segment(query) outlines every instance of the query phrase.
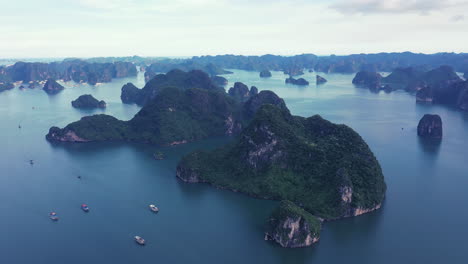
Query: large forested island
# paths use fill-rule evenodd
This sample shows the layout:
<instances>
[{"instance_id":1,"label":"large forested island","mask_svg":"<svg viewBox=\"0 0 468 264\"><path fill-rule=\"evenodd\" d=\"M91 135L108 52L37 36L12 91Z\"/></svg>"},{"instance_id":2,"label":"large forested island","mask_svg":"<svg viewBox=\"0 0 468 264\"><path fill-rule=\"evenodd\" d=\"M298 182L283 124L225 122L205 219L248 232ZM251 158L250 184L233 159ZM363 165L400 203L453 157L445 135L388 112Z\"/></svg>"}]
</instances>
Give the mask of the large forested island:
<instances>
[{"instance_id":1,"label":"large forested island","mask_svg":"<svg viewBox=\"0 0 468 264\"><path fill-rule=\"evenodd\" d=\"M282 109L272 105L264 105L259 110L250 124L245 128L236 141L226 146L211 152L196 152L184 157L177 169L177 177L188 182L206 182L219 187L246 193L253 196L267 199L290 200L300 205L308 212L325 219L334 219L362 214L379 208L384 197L386 187L380 165L362 138L350 128L344 125L335 125L317 115L306 118L291 115L287 109Z\"/></svg>"},{"instance_id":2,"label":"large forested island","mask_svg":"<svg viewBox=\"0 0 468 264\"><path fill-rule=\"evenodd\" d=\"M245 103L229 95L223 90L214 85L208 75L200 71L185 72L177 70L165 75L159 75L147 84L148 88L154 82L162 85L151 86L153 92L144 94L146 103L144 107L129 121L121 121L111 116L105 115L97 115L84 117L79 121L70 124L62 129L55 127L51 128L47 136L48 140L57 141L86 142L91 141L130 141L147 142L160 145L171 145L189 142L213 136L229 135L238 133L253 116L260 106L267 103L277 105L282 108L286 108L284 101L271 91L265 91L251 94ZM158 83L163 78L166 82Z\"/></svg>"}]
</instances>

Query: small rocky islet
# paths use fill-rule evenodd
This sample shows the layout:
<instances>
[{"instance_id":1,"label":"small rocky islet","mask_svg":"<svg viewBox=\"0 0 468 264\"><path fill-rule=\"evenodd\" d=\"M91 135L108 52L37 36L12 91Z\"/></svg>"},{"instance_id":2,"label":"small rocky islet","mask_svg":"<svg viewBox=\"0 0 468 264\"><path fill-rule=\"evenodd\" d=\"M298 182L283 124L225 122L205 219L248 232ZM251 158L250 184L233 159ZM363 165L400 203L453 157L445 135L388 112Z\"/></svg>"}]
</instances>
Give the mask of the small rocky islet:
<instances>
[{"instance_id":1,"label":"small rocky islet","mask_svg":"<svg viewBox=\"0 0 468 264\"><path fill-rule=\"evenodd\" d=\"M431 114L425 114L421 119L418 124L417 131L418 136L423 138L438 139L442 139L443 135L443 129L442 120L440 116Z\"/></svg>"},{"instance_id":2,"label":"small rocky islet","mask_svg":"<svg viewBox=\"0 0 468 264\"><path fill-rule=\"evenodd\" d=\"M318 85L325 84L327 81L325 78L319 75L316 75L316 84Z\"/></svg>"},{"instance_id":3,"label":"small rocky islet","mask_svg":"<svg viewBox=\"0 0 468 264\"><path fill-rule=\"evenodd\" d=\"M58 83L57 82L55 79L49 78L46 82L43 87L43 89L46 93L51 95L56 94L63 90L64 88L63 86Z\"/></svg>"},{"instance_id":4,"label":"small rocky islet","mask_svg":"<svg viewBox=\"0 0 468 264\"><path fill-rule=\"evenodd\" d=\"M270 71L268 70L264 70L260 72L259 75L261 78L267 78L272 77L272 75Z\"/></svg>"},{"instance_id":5,"label":"small rocky islet","mask_svg":"<svg viewBox=\"0 0 468 264\"><path fill-rule=\"evenodd\" d=\"M301 86L305 86L309 85L309 82L303 78L296 79L292 77L290 77L285 80L286 85L287 84L291 84Z\"/></svg>"},{"instance_id":6,"label":"small rocky islet","mask_svg":"<svg viewBox=\"0 0 468 264\"><path fill-rule=\"evenodd\" d=\"M98 108L106 108L107 105L105 101L102 100L100 101L95 98L91 95L90 94L86 94L80 96L75 100L71 102L72 106L75 108L89 109Z\"/></svg>"}]
</instances>

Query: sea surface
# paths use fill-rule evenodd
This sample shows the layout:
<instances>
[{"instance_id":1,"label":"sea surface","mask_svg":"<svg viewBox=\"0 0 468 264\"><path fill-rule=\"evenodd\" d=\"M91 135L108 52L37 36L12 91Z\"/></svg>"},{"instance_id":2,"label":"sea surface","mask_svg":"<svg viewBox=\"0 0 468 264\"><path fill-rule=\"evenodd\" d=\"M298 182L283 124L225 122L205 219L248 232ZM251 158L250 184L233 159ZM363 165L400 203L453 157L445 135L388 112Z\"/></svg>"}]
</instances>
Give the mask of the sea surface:
<instances>
[{"instance_id":1,"label":"sea surface","mask_svg":"<svg viewBox=\"0 0 468 264\"><path fill-rule=\"evenodd\" d=\"M234 74L224 76L230 80L228 87L238 80L262 90L271 89L284 99L293 114L307 117L317 114L334 122L347 124L361 134L380 161L388 187L387 197L381 210L358 217L325 223L319 243L309 248L285 249L263 239L263 226L277 202L254 199L241 194L216 189L203 184L185 184L175 178L176 164L183 155L197 149L211 149L226 143L230 138L219 138L173 147L160 148L150 145L122 143L56 144L47 143L44 136L51 126L64 126L86 115L104 113L128 121L140 108L120 103L120 89L124 83L133 82L141 88L144 84L143 76L115 80L95 87L65 82L66 89L59 94L50 96L40 89L14 89L0 94L0 263L10 264L21 263L113 264L128 263L199 263L203 264L216 263L348 263L468 263L468 114L447 107L416 104L414 96L402 91L375 94L365 89L356 88L350 83L354 75L320 74L329 80L325 85L302 87L284 84L285 74L273 72L273 78L259 79L258 73L234 70ZM422 141L416 135L417 122L426 113L440 114L444 123L444 138L441 143ZM90 94L109 103L107 109L87 111L72 108L70 102L82 94ZM148 243L143 247L137 245L132 238L136 235L144 237ZM160 161L152 160L152 153L162 151L167 158ZM53 223L48 217L50 211L56 211L61 220ZM147 207L153 202L161 209L159 214L152 213ZM89 204L90 212L86 213L79 208L82 203ZM311 81L315 80L315 73L306 73L305 78Z\"/></svg>"}]
</instances>

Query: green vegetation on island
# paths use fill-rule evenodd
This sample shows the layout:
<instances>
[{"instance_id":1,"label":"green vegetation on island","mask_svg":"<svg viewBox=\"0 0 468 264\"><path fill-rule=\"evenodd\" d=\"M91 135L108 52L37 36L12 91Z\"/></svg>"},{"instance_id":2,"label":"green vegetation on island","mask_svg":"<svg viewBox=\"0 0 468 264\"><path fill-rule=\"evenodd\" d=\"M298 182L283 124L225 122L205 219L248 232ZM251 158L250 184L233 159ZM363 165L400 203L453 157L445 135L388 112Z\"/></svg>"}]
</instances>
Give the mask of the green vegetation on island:
<instances>
[{"instance_id":1,"label":"green vegetation on island","mask_svg":"<svg viewBox=\"0 0 468 264\"><path fill-rule=\"evenodd\" d=\"M181 70L170 70L167 74L159 74L147 82L145 86L141 89L139 89L131 83L127 84L122 87L121 100L125 103L135 103L139 105L143 105L157 96L162 89L169 87L176 87L184 90L194 88L199 88L208 90L224 92L223 88L213 82L209 75L202 71L198 70L193 70L189 72L185 72Z\"/></svg>"},{"instance_id":2,"label":"green vegetation on island","mask_svg":"<svg viewBox=\"0 0 468 264\"><path fill-rule=\"evenodd\" d=\"M237 100L223 91L196 88L186 89L168 87L159 91L158 96L152 99L129 121L121 121L111 116L105 115L97 115L85 117L78 121L70 124L64 128L52 127L46 137L52 141L78 142L99 141L131 141L146 142L161 145L174 145L216 136L236 134L240 132L261 105L266 103L278 105L279 107L286 108L284 101L271 91L263 91L250 96L249 100L244 103Z\"/></svg>"},{"instance_id":3,"label":"green vegetation on island","mask_svg":"<svg viewBox=\"0 0 468 264\"><path fill-rule=\"evenodd\" d=\"M257 112L254 118L235 141L226 146L210 152L195 152L183 158L177 169L177 176L187 182L206 182L218 187L246 193L259 198L282 200L289 200L299 205L312 214L325 219L334 219L361 214L379 208L384 198L386 187L379 163L365 142L355 131L344 125L336 125L318 116L306 118L291 115L288 110L269 105L263 105Z\"/></svg>"}]
</instances>

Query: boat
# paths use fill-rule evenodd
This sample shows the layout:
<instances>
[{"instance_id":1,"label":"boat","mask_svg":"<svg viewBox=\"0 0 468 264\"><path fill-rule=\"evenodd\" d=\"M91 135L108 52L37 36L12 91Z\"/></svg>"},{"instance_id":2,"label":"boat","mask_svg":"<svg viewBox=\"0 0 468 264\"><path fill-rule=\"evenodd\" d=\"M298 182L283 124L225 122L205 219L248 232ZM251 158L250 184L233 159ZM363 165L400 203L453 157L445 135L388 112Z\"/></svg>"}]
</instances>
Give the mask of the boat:
<instances>
[{"instance_id":1,"label":"boat","mask_svg":"<svg viewBox=\"0 0 468 264\"><path fill-rule=\"evenodd\" d=\"M163 160L164 158L164 154L161 152L157 152L153 154L153 158L156 160Z\"/></svg>"},{"instance_id":2,"label":"boat","mask_svg":"<svg viewBox=\"0 0 468 264\"><path fill-rule=\"evenodd\" d=\"M31 160L28 162L32 165L35 163L33 162L35 161Z\"/></svg>"},{"instance_id":3,"label":"boat","mask_svg":"<svg viewBox=\"0 0 468 264\"><path fill-rule=\"evenodd\" d=\"M59 219L56 212L52 212L48 214L50 215L49 216L52 221L58 221Z\"/></svg>"},{"instance_id":4,"label":"boat","mask_svg":"<svg viewBox=\"0 0 468 264\"><path fill-rule=\"evenodd\" d=\"M157 213L158 211L159 213L159 208L154 205L155 204L150 204L149 206L150 210Z\"/></svg>"},{"instance_id":5,"label":"boat","mask_svg":"<svg viewBox=\"0 0 468 264\"><path fill-rule=\"evenodd\" d=\"M135 240L137 244L141 245L145 245L146 241L141 237L139 236L135 236Z\"/></svg>"},{"instance_id":6,"label":"boat","mask_svg":"<svg viewBox=\"0 0 468 264\"><path fill-rule=\"evenodd\" d=\"M86 204L82 204L81 207L81 209L85 212L89 212L89 208Z\"/></svg>"}]
</instances>

